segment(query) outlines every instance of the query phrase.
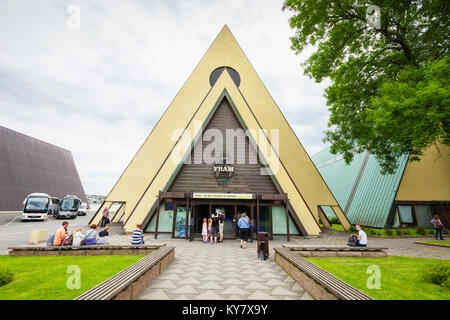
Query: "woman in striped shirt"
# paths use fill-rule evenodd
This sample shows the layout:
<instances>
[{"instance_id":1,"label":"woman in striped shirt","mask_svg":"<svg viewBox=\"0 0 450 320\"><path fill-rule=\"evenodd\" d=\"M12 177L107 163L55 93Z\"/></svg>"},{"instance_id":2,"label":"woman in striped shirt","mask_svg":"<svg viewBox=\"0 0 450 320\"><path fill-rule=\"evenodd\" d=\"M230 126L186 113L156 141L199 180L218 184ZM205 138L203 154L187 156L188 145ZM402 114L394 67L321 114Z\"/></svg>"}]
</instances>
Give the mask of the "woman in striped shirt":
<instances>
[{"instance_id":1,"label":"woman in striped shirt","mask_svg":"<svg viewBox=\"0 0 450 320\"><path fill-rule=\"evenodd\" d=\"M132 237L131 244L134 245L144 244L144 234L142 230L141 231L142 225L137 223L136 228L133 232Z\"/></svg>"}]
</instances>

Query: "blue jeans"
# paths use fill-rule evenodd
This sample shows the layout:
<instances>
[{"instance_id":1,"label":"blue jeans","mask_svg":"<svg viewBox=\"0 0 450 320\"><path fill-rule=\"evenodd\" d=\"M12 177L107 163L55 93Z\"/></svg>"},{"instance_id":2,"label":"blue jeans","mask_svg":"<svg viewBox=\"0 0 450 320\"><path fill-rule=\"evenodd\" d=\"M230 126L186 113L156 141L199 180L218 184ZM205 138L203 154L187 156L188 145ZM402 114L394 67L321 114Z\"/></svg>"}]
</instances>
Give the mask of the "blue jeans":
<instances>
[{"instance_id":1,"label":"blue jeans","mask_svg":"<svg viewBox=\"0 0 450 320\"><path fill-rule=\"evenodd\" d=\"M438 240L438 233L440 237L440 240L443 240L442 233L442 227L440 228L435 228L436 232L435 237L436 240Z\"/></svg>"},{"instance_id":2,"label":"blue jeans","mask_svg":"<svg viewBox=\"0 0 450 320\"><path fill-rule=\"evenodd\" d=\"M357 241L356 246L359 247L367 247L367 244L360 244L359 241Z\"/></svg>"}]
</instances>

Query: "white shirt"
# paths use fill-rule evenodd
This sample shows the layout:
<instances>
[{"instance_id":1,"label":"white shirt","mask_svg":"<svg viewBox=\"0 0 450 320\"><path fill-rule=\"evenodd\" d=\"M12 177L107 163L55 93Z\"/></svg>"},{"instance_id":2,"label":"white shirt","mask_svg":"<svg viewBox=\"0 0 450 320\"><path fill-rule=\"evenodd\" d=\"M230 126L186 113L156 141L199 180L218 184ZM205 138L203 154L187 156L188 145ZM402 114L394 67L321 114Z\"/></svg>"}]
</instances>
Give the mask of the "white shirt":
<instances>
[{"instance_id":1,"label":"white shirt","mask_svg":"<svg viewBox=\"0 0 450 320\"><path fill-rule=\"evenodd\" d=\"M367 237L366 233L362 230L361 229L358 233L361 239L359 241L360 244L366 244L367 246Z\"/></svg>"}]
</instances>

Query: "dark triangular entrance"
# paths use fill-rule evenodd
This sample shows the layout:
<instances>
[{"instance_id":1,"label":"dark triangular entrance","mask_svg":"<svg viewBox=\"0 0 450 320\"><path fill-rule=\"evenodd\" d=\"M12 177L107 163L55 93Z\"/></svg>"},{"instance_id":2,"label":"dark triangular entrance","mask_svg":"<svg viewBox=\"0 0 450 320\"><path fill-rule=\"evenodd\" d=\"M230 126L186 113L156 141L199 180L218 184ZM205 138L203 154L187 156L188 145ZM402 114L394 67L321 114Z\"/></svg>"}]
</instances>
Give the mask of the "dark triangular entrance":
<instances>
[{"instance_id":1,"label":"dark triangular entrance","mask_svg":"<svg viewBox=\"0 0 450 320\"><path fill-rule=\"evenodd\" d=\"M217 108L205 129L202 136L206 137L208 130L219 130L223 137L223 154L211 154L222 161L224 154L226 157L226 163L233 167L233 174L228 180L226 184L220 182L214 171L215 163L212 164L203 158L203 152L212 141L204 141L198 140L191 152L191 163L185 163L180 170L167 191L172 192L208 192L251 193L274 194L279 193L270 176L262 174L264 167L261 162L248 138L241 136L241 141L237 138L233 141L232 146L234 150L230 150L230 146L227 147L226 139L227 135L227 128L232 130L241 129L244 133L244 129L226 97L224 97Z\"/></svg>"}]
</instances>

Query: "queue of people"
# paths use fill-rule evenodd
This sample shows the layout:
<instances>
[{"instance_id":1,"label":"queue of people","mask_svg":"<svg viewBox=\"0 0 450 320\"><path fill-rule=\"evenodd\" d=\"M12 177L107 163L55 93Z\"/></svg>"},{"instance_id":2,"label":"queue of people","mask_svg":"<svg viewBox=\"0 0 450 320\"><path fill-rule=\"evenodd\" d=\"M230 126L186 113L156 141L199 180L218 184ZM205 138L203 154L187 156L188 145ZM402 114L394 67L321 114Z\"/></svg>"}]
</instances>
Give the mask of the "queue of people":
<instances>
[{"instance_id":1,"label":"queue of people","mask_svg":"<svg viewBox=\"0 0 450 320\"><path fill-rule=\"evenodd\" d=\"M202 231L203 243L209 243L214 244L218 242L223 242L224 232L225 212L221 209L219 209L218 212L214 212L210 218L204 218L202 224ZM250 220L244 211L241 216L237 222L241 239L240 247L244 249L247 248L247 244L250 233ZM236 222L236 219L233 219L233 222Z\"/></svg>"}]
</instances>

